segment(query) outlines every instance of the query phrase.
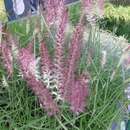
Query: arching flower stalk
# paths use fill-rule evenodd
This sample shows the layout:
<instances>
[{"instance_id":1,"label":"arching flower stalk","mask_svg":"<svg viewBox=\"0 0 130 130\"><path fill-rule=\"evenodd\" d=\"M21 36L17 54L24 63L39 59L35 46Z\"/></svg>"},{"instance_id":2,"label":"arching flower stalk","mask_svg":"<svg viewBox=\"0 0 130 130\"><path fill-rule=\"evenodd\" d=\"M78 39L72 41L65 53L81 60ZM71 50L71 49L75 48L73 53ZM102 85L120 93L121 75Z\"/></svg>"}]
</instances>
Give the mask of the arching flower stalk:
<instances>
[{"instance_id":1,"label":"arching flower stalk","mask_svg":"<svg viewBox=\"0 0 130 130\"><path fill-rule=\"evenodd\" d=\"M64 10L61 17L60 22L60 26L59 24L58 31L56 36L56 40L55 53L55 57L54 61L55 69L55 73L56 77L57 85L61 94L63 93L63 90L62 90L64 86L65 75L63 74L65 74L64 69L64 59L65 59L64 55L64 51L65 43L64 44L65 36L65 32L67 25L68 18L68 14L67 10Z\"/></svg>"},{"instance_id":2,"label":"arching flower stalk","mask_svg":"<svg viewBox=\"0 0 130 130\"><path fill-rule=\"evenodd\" d=\"M66 70L67 74L66 77L65 86L63 92L64 90L64 98L69 101L70 100L71 90L72 88L71 87L73 86L73 82L75 78L75 73L77 64L77 60L78 62L80 57L81 51L81 46L83 34L84 29L83 24L81 21L77 26L74 33L72 38L72 42L70 46L67 64L69 65L66 66Z\"/></svg>"},{"instance_id":3,"label":"arching flower stalk","mask_svg":"<svg viewBox=\"0 0 130 130\"><path fill-rule=\"evenodd\" d=\"M43 85L41 81L37 79L36 78L35 74L36 62L35 58L32 52L27 48L27 49L24 48L19 51L19 57L18 61L19 59L20 68L23 74L24 79L25 79L32 90L35 93L36 97L37 95L41 104L41 106L43 106L50 116L51 115L55 115L59 110L57 104L54 102L52 97L49 91L46 87L47 86Z\"/></svg>"}]
</instances>

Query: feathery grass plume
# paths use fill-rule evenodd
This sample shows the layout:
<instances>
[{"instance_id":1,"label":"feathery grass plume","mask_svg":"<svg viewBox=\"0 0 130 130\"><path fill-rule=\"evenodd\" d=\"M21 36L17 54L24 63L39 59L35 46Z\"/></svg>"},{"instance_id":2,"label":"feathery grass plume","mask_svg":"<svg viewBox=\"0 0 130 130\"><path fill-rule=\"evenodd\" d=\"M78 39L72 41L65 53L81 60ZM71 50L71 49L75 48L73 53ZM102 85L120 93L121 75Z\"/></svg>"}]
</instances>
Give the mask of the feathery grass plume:
<instances>
[{"instance_id":1,"label":"feathery grass plume","mask_svg":"<svg viewBox=\"0 0 130 130\"><path fill-rule=\"evenodd\" d=\"M86 75L82 75L76 79L75 80L73 85L71 91L70 101L71 109L74 113L79 114L79 113L84 111L85 109L86 104L86 100L88 96L89 92L88 86L89 84L89 77Z\"/></svg>"},{"instance_id":2,"label":"feathery grass plume","mask_svg":"<svg viewBox=\"0 0 130 130\"><path fill-rule=\"evenodd\" d=\"M5 41L1 41L3 42L0 44L0 51L2 59L3 62L6 69L8 73L9 77L12 76L13 72L13 60L12 49L10 45L8 45L10 44Z\"/></svg>"},{"instance_id":3,"label":"feathery grass plume","mask_svg":"<svg viewBox=\"0 0 130 130\"><path fill-rule=\"evenodd\" d=\"M57 80L57 85L59 89L61 94L62 94L62 90L63 92L62 88L64 87L64 77L65 79L64 72L64 57L65 59L64 54L64 45L65 31L67 26L68 16L68 12L65 8L64 11L62 13L61 20L60 18L60 23L58 29L57 36L56 34L56 39L55 54L55 62L54 60L55 64L54 62L55 68L55 72Z\"/></svg>"},{"instance_id":4,"label":"feathery grass plume","mask_svg":"<svg viewBox=\"0 0 130 130\"><path fill-rule=\"evenodd\" d=\"M30 87L31 87L32 90L39 99L41 107L42 106L47 111L48 115L56 115L59 111L59 109L57 105L54 101L48 89L43 85L41 81L36 80L36 78L32 75L29 76L31 77L25 77L25 79Z\"/></svg>"},{"instance_id":5,"label":"feathery grass plume","mask_svg":"<svg viewBox=\"0 0 130 130\"><path fill-rule=\"evenodd\" d=\"M46 15L46 20L49 26L50 26L54 24L56 24L58 27L62 13L65 7L64 2L64 0L47 0L49 1L45 1L45 5L46 11L45 9Z\"/></svg>"},{"instance_id":6,"label":"feathery grass plume","mask_svg":"<svg viewBox=\"0 0 130 130\"><path fill-rule=\"evenodd\" d=\"M59 113L59 110L57 104L54 102L52 97L49 91L45 86L46 85L43 85L41 81L36 79L35 72L36 65L36 61L34 56L32 52L30 52L30 49L26 48L27 49L24 48L20 49L19 53L19 57L18 61L19 59L20 68L23 74L24 79L28 82L27 83L35 94L39 99L39 100L41 104L41 106L43 106L50 116L51 115L55 115L58 111Z\"/></svg>"},{"instance_id":7,"label":"feathery grass plume","mask_svg":"<svg viewBox=\"0 0 130 130\"><path fill-rule=\"evenodd\" d=\"M41 63L41 70L43 82L49 90L54 98L54 100L58 101L57 102L61 100L61 97L59 93L57 83L56 85L56 80L54 70L54 66L50 58L48 50L45 43L42 41L40 47Z\"/></svg>"},{"instance_id":8,"label":"feathery grass plume","mask_svg":"<svg viewBox=\"0 0 130 130\"><path fill-rule=\"evenodd\" d=\"M24 75L26 71L26 75L28 75L29 77L30 73L35 76L36 66L36 60L33 54L32 55L32 50L29 49L31 48L23 48L19 50L19 58L18 56L19 60L23 63L20 65L23 65L22 68L24 71Z\"/></svg>"},{"instance_id":9,"label":"feathery grass plume","mask_svg":"<svg viewBox=\"0 0 130 130\"><path fill-rule=\"evenodd\" d=\"M64 2L64 0L57 0L57 13L56 22L56 26L59 27L62 21L62 19L66 9ZM67 21L66 20L66 22L67 22Z\"/></svg>"},{"instance_id":10,"label":"feathery grass plume","mask_svg":"<svg viewBox=\"0 0 130 130\"><path fill-rule=\"evenodd\" d=\"M13 71L13 66L15 59L17 59L18 52L17 43L16 39L12 36L12 34L5 29L3 29L4 33L3 34L5 33L5 36L1 37L3 38L2 43L0 43L0 47L1 51L0 49L1 54L5 67L6 68L10 78L11 75L12 77Z\"/></svg>"},{"instance_id":11,"label":"feathery grass plume","mask_svg":"<svg viewBox=\"0 0 130 130\"><path fill-rule=\"evenodd\" d=\"M69 101L70 96L71 94L71 90L72 84L75 78L75 73L77 61L79 60L81 52L81 48L82 44L81 45L84 30L83 21L81 20L77 26L74 33L72 38L72 42L70 46L67 64L69 64L66 67L66 78L64 90L64 98Z\"/></svg>"},{"instance_id":12,"label":"feathery grass plume","mask_svg":"<svg viewBox=\"0 0 130 130\"><path fill-rule=\"evenodd\" d=\"M56 11L57 7L56 0L48 0L46 1L45 2L45 7L46 11L45 9L46 16L46 20L49 26L52 26L50 25L54 24L56 18L56 14L57 10Z\"/></svg>"}]
</instances>

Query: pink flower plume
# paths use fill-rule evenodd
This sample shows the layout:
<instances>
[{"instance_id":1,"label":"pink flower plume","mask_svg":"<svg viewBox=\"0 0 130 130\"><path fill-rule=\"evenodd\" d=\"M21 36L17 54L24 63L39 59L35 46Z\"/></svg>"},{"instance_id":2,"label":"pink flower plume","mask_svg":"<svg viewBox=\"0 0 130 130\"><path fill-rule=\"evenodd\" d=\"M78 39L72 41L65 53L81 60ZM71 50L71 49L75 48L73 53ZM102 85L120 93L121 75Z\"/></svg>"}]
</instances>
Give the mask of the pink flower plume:
<instances>
[{"instance_id":1,"label":"pink flower plume","mask_svg":"<svg viewBox=\"0 0 130 130\"><path fill-rule=\"evenodd\" d=\"M67 63L68 64L67 67L66 74L67 72L66 78L65 89L64 93L65 99L69 100L71 87L73 86L72 84L74 80L75 76L75 72L77 64L77 60L78 61L80 57L81 47L82 43L81 45L83 33L84 28L82 23L79 23L76 28L72 38L72 42L70 46L68 59L66 60L68 60Z\"/></svg>"},{"instance_id":2,"label":"pink flower plume","mask_svg":"<svg viewBox=\"0 0 130 130\"><path fill-rule=\"evenodd\" d=\"M5 42L1 42L3 43L0 43L0 51L2 59L4 63L4 65L10 77L13 73L13 61L12 48L13 47L9 46L9 44Z\"/></svg>"},{"instance_id":3,"label":"pink flower plume","mask_svg":"<svg viewBox=\"0 0 130 130\"><path fill-rule=\"evenodd\" d=\"M48 0L44 3L47 3L45 5L46 9L45 13L46 11L46 20L49 26L51 26L53 24L57 24L58 25L60 21L61 16L64 9L65 9L64 0Z\"/></svg>"},{"instance_id":4,"label":"pink flower plume","mask_svg":"<svg viewBox=\"0 0 130 130\"><path fill-rule=\"evenodd\" d=\"M62 93L62 89L64 85L64 44L65 32L68 19L68 11L66 10L64 10L62 14L59 26L57 36L56 34L56 38L57 42L56 40L55 55L55 61L54 61L56 72L58 82L58 86L60 90L61 94Z\"/></svg>"},{"instance_id":5,"label":"pink flower plume","mask_svg":"<svg viewBox=\"0 0 130 130\"><path fill-rule=\"evenodd\" d=\"M46 10L46 20L49 25L53 24L55 22L57 11L56 13L57 9L57 5L56 0L48 0L44 3L47 3L45 4Z\"/></svg>"},{"instance_id":6,"label":"pink flower plume","mask_svg":"<svg viewBox=\"0 0 130 130\"><path fill-rule=\"evenodd\" d=\"M27 83L35 94L37 97L38 95L39 100L41 104L45 109L48 113L50 115L55 115L58 111L59 113L59 110L57 104L54 102L52 97L48 89L43 85L41 81L37 80L34 73L35 69L36 61L34 56L33 53L32 54L28 48L26 49L24 48L19 51L19 60L20 68L23 74L24 79L28 82Z\"/></svg>"},{"instance_id":7,"label":"pink flower plume","mask_svg":"<svg viewBox=\"0 0 130 130\"><path fill-rule=\"evenodd\" d=\"M86 104L86 100L88 96L89 92L88 86L89 80L88 76L83 75L81 76L77 79L75 81L73 85L71 90L71 94L70 99L71 109L74 113L79 114L79 113L84 111L85 109Z\"/></svg>"}]
</instances>

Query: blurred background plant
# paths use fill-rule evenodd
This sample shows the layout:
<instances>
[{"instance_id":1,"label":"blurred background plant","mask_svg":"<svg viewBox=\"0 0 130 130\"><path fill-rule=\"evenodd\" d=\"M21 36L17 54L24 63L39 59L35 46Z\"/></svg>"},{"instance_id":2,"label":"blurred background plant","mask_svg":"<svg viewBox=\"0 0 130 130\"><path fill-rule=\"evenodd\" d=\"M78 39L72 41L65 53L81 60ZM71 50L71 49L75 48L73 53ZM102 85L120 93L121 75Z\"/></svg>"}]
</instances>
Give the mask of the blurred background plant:
<instances>
[{"instance_id":1,"label":"blurred background plant","mask_svg":"<svg viewBox=\"0 0 130 130\"><path fill-rule=\"evenodd\" d=\"M105 30L109 31L117 35L118 36L124 36L130 43L130 6L129 1L124 1L124 0L122 1L118 0L116 1L106 2L105 7L105 11L104 18L99 20L99 24L102 29ZM74 23L74 26L76 22L77 22L80 15L80 14L79 10L81 6L80 3L75 4L71 6L70 11L70 17L73 25Z\"/></svg>"},{"instance_id":2,"label":"blurred background plant","mask_svg":"<svg viewBox=\"0 0 130 130\"><path fill-rule=\"evenodd\" d=\"M128 5L124 6L119 4L120 5L114 5L109 3L105 5L105 15L104 19L100 21L100 23L103 29L108 30L112 32L118 36L124 36L130 43L130 6Z\"/></svg>"}]
</instances>

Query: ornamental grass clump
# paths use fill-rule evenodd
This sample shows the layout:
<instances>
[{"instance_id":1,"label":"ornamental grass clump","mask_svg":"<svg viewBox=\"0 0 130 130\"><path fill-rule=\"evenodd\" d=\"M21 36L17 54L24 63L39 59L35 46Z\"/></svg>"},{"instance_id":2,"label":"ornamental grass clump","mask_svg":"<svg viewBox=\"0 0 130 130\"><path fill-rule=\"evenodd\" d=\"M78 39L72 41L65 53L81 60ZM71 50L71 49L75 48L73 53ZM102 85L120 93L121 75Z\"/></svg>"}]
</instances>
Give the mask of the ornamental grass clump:
<instances>
[{"instance_id":1,"label":"ornamental grass clump","mask_svg":"<svg viewBox=\"0 0 130 130\"><path fill-rule=\"evenodd\" d=\"M0 49L0 56L2 60L0 64L0 129L24 129L26 130L31 129L62 130L60 129L69 130L107 130L113 128L113 124L126 118L122 117L123 113L122 108L126 108L129 103L124 101L124 86L125 80L123 80L122 65L126 71L129 67L129 55L122 55L122 48L121 43L125 42L110 34L98 29L97 24L93 29L91 22L86 27L86 16L85 11L81 10L82 13L79 21L73 26L69 24L70 14L70 9L73 5L68 5L63 7L58 21L47 22L48 13L43 12L44 15L31 18L26 24L26 20L20 21L16 23L7 25L7 28L14 33L13 37L17 38L17 42L15 39L13 46L10 37L6 37L8 33L7 32L3 33L2 41L1 45L10 45L5 47L10 50L13 60L10 61L13 66L13 73L8 77L9 72L3 70L8 69L5 65L2 52ZM30 27L24 26L28 23ZM124 58L120 60L121 57L125 57ZM8 58L6 58L8 62ZM53 117L49 116L53 115Z\"/></svg>"},{"instance_id":2,"label":"ornamental grass clump","mask_svg":"<svg viewBox=\"0 0 130 130\"><path fill-rule=\"evenodd\" d=\"M39 50L39 58L34 52L34 43L29 43L28 47L22 48L17 44L17 53L16 62L19 66L19 72L27 83L29 87L39 99L40 105L42 107L47 111L48 115L55 115L60 112L59 105L66 103L70 104L70 108L74 113L78 114L85 111L86 103L87 98L89 94L89 76L85 73L77 73L78 66L78 62L80 61L81 52L83 47L82 42L84 31L84 13L81 17L80 20L75 29L72 36L71 41L67 46L68 46L66 51L66 42L65 44L66 31L69 19L68 18L68 9L64 4L64 0L58 0L56 1L47 1L46 6L46 11L45 20L49 27L56 26L55 31L56 32L54 48L54 56L50 55L46 42L44 40L40 41ZM13 55L12 48L13 44L5 43L2 40L1 49L2 57L4 61L9 74L13 75Z\"/></svg>"}]
</instances>

